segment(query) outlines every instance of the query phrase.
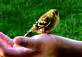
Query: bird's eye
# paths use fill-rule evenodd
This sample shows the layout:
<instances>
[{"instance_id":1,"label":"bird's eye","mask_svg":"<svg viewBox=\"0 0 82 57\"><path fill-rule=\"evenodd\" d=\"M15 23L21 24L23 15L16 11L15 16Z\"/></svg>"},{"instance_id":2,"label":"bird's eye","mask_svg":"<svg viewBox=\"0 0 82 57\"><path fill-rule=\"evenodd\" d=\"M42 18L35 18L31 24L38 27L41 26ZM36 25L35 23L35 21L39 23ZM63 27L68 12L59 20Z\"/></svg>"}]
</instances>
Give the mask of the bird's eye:
<instances>
[{"instance_id":1,"label":"bird's eye","mask_svg":"<svg viewBox=\"0 0 82 57\"><path fill-rule=\"evenodd\" d=\"M54 11L56 12L53 12L53 15L58 15L58 11Z\"/></svg>"},{"instance_id":2,"label":"bird's eye","mask_svg":"<svg viewBox=\"0 0 82 57\"><path fill-rule=\"evenodd\" d=\"M55 14L58 15L58 11L56 9Z\"/></svg>"}]
</instances>

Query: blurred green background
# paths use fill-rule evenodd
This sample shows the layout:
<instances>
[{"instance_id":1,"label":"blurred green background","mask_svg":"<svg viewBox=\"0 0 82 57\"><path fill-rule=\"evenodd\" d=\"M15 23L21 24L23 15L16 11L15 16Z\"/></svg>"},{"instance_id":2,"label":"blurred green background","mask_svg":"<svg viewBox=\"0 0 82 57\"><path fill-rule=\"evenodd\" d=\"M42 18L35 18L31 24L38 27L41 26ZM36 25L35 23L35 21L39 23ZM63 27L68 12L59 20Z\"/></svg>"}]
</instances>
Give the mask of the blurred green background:
<instances>
[{"instance_id":1,"label":"blurred green background","mask_svg":"<svg viewBox=\"0 0 82 57\"><path fill-rule=\"evenodd\" d=\"M38 20L39 17L44 13L53 8L56 9L58 9L60 13L60 19L61 19L60 23L54 31L55 34L60 35L66 37L67 37L78 40L82 40L82 0L0 0L0 31L6 34L12 38L15 38L13 37L23 35L27 32L26 31L30 29L33 23L37 20Z\"/></svg>"}]
</instances>

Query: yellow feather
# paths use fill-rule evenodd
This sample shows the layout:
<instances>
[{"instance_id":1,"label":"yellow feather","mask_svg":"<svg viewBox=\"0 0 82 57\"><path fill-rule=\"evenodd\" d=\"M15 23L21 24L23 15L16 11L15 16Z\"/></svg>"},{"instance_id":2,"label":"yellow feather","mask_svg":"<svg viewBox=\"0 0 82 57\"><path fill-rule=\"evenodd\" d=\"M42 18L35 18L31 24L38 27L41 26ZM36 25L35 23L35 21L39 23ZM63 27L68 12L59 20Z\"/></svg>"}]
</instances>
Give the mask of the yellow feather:
<instances>
[{"instance_id":1,"label":"yellow feather","mask_svg":"<svg viewBox=\"0 0 82 57\"><path fill-rule=\"evenodd\" d=\"M59 13L56 9L52 9L42 15L35 24L33 24L32 28L28 31L27 32L24 36L26 36L30 33L32 32L41 33L48 33L52 31L52 30L56 28L56 27L59 23L59 18L60 20Z\"/></svg>"}]
</instances>

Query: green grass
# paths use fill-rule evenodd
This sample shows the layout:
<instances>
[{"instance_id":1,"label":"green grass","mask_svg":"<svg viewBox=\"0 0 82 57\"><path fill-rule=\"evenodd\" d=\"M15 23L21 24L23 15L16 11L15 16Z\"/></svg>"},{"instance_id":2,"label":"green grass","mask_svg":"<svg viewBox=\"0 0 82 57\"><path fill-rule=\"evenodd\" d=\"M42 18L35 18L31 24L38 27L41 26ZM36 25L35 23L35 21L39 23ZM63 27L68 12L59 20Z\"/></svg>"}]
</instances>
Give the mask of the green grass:
<instances>
[{"instance_id":1,"label":"green grass","mask_svg":"<svg viewBox=\"0 0 82 57\"><path fill-rule=\"evenodd\" d=\"M14 38L16 36L23 35L25 34L27 30L29 30L33 23L44 13L49 10L53 8L58 9L60 13L60 17L61 21L59 25L54 31L55 34L61 35L67 37L69 37L73 39L82 40L82 2L81 4L82 0L0 0L0 31L6 34L12 38Z\"/></svg>"}]
</instances>

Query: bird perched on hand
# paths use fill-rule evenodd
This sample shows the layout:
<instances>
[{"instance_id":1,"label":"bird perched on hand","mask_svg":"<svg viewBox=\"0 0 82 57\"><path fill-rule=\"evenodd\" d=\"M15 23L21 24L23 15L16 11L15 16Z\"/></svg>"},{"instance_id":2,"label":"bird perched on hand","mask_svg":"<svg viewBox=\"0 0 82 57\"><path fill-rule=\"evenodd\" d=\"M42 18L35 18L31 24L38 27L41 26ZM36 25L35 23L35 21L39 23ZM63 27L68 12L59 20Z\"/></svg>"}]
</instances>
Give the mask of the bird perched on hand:
<instances>
[{"instance_id":1,"label":"bird perched on hand","mask_svg":"<svg viewBox=\"0 0 82 57\"><path fill-rule=\"evenodd\" d=\"M35 24L33 24L32 28L28 31L27 32L24 36L28 36L31 32L42 33L47 33L47 34L51 32L57 25L59 22L59 13L56 9L52 9L42 15L38 20L38 22L37 20Z\"/></svg>"}]
</instances>

